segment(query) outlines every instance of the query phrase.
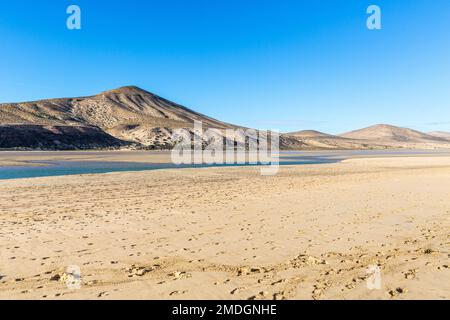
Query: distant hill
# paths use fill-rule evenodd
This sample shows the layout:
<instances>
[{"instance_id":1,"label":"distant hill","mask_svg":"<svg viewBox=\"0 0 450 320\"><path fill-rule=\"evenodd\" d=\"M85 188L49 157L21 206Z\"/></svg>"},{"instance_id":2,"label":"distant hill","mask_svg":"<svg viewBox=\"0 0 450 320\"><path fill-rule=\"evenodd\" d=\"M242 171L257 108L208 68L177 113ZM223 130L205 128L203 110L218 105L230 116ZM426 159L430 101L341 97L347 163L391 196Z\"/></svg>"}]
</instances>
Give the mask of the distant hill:
<instances>
[{"instance_id":1,"label":"distant hill","mask_svg":"<svg viewBox=\"0 0 450 320\"><path fill-rule=\"evenodd\" d=\"M285 134L295 138L303 143L305 149L347 149L351 150L356 149L384 149L385 146L374 143L369 143L366 141L362 141L355 139L346 138L325 133L314 130L305 130L301 131L293 132Z\"/></svg>"},{"instance_id":2,"label":"distant hill","mask_svg":"<svg viewBox=\"0 0 450 320\"><path fill-rule=\"evenodd\" d=\"M289 135L304 138L338 138L338 137L328 134L314 130L302 130L304 131L299 131L295 132L287 133Z\"/></svg>"},{"instance_id":3,"label":"distant hill","mask_svg":"<svg viewBox=\"0 0 450 320\"><path fill-rule=\"evenodd\" d=\"M380 124L369 127L353 131L339 135L342 137L350 139L354 139L367 141L371 143L375 143L392 147L411 148L417 148L421 147L428 148L450 147L450 140L440 137L420 132L412 129L393 126L385 124Z\"/></svg>"},{"instance_id":4,"label":"distant hill","mask_svg":"<svg viewBox=\"0 0 450 320\"><path fill-rule=\"evenodd\" d=\"M428 132L428 136L429 135L436 137L447 139L450 139L450 132L436 131L434 132Z\"/></svg>"}]
</instances>

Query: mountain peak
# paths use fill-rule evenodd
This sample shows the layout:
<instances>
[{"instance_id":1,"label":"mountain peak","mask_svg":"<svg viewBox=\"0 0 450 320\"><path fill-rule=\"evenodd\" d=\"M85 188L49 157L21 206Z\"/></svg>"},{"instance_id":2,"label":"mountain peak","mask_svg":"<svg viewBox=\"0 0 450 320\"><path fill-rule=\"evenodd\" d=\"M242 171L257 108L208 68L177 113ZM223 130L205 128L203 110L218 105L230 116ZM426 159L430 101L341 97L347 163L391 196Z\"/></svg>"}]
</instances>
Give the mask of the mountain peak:
<instances>
[{"instance_id":1,"label":"mountain peak","mask_svg":"<svg viewBox=\"0 0 450 320\"><path fill-rule=\"evenodd\" d=\"M377 125L373 125L365 129L371 128L372 129L388 129L392 130L399 129L403 129L403 128L396 126L388 124L375 124Z\"/></svg>"},{"instance_id":2,"label":"mountain peak","mask_svg":"<svg viewBox=\"0 0 450 320\"><path fill-rule=\"evenodd\" d=\"M395 126L387 124L380 124L376 125L342 134L341 136L347 138L363 140L373 140L389 142L406 142L411 143L428 142L439 139L422 132L417 131L412 129Z\"/></svg>"},{"instance_id":3,"label":"mountain peak","mask_svg":"<svg viewBox=\"0 0 450 320\"><path fill-rule=\"evenodd\" d=\"M114 89L103 92L102 94L148 94L153 95L153 94L141 88L136 86L131 85L129 86L124 86Z\"/></svg>"},{"instance_id":4,"label":"mountain peak","mask_svg":"<svg viewBox=\"0 0 450 320\"><path fill-rule=\"evenodd\" d=\"M292 136L302 137L306 138L311 137L332 137L332 135L318 131L314 130L304 130L295 132L287 133Z\"/></svg>"}]
</instances>

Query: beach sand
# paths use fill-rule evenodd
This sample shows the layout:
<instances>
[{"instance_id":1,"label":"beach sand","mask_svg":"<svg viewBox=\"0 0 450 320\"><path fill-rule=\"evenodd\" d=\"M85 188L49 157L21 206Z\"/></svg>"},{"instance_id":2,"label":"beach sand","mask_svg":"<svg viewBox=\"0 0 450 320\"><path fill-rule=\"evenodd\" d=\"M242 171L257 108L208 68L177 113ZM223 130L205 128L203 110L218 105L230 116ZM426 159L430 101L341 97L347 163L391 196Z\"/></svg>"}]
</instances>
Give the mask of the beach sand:
<instances>
[{"instance_id":1,"label":"beach sand","mask_svg":"<svg viewBox=\"0 0 450 320\"><path fill-rule=\"evenodd\" d=\"M450 234L450 156L364 159L353 159L334 164L282 166L277 176L261 176L258 168L236 168L182 169L0 181L0 299L450 299ZM67 288L67 266L78 266L81 272L81 289ZM379 289L368 290L367 268L380 267L381 285Z\"/></svg>"}]
</instances>

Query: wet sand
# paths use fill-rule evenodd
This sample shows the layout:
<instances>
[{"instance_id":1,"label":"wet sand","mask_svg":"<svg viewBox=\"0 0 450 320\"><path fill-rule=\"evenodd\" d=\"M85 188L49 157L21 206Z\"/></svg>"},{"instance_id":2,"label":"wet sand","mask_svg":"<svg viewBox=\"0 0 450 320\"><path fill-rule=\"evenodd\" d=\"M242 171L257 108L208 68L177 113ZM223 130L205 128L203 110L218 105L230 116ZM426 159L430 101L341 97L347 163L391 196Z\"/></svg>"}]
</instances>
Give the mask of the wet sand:
<instances>
[{"instance_id":1,"label":"wet sand","mask_svg":"<svg viewBox=\"0 0 450 320\"><path fill-rule=\"evenodd\" d=\"M171 151L133 151L125 150L123 151L0 151L0 167L7 166L39 165L38 161L49 162L72 161L132 162L137 163L171 163ZM390 149L387 150L335 150L313 151L281 151L279 155L282 161L292 157L318 157L342 159L352 158L391 157L425 157L450 156L450 149L429 150Z\"/></svg>"},{"instance_id":2,"label":"wet sand","mask_svg":"<svg viewBox=\"0 0 450 320\"><path fill-rule=\"evenodd\" d=\"M122 162L134 162L141 163L145 162L160 163L168 163L171 161L170 152L166 151L55 151L31 151L25 152L17 151L0 151L0 168L3 166L8 166L39 165L32 162L46 161L99 161Z\"/></svg>"},{"instance_id":3,"label":"wet sand","mask_svg":"<svg viewBox=\"0 0 450 320\"><path fill-rule=\"evenodd\" d=\"M431 157L400 157L346 160L340 163L281 167L277 176L260 176L258 168L229 168L183 169L0 181L0 299L450 299L450 271L448 267L450 254L450 157L442 156ZM68 289L66 267L72 265L80 266L82 289ZM381 289L367 289L367 267L375 265L381 268Z\"/></svg>"}]
</instances>

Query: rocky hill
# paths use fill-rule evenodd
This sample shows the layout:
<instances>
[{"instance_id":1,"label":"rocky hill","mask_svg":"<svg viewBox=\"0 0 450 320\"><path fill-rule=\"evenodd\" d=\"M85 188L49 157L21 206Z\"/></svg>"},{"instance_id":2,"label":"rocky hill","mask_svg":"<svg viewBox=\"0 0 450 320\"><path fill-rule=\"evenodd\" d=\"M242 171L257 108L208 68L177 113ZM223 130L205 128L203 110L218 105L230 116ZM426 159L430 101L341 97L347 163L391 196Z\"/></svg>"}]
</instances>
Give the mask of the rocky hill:
<instances>
[{"instance_id":1,"label":"rocky hill","mask_svg":"<svg viewBox=\"0 0 450 320\"><path fill-rule=\"evenodd\" d=\"M237 127L211 118L136 87L123 87L93 96L87 97L43 100L31 102L0 104L0 123L1 127L0 148L82 149L97 148L139 147L158 148L170 148L173 143L171 137L173 129L178 128L192 129L195 120L202 122L205 128L211 127L220 129L237 128Z\"/></svg>"},{"instance_id":2,"label":"rocky hill","mask_svg":"<svg viewBox=\"0 0 450 320\"><path fill-rule=\"evenodd\" d=\"M399 127L385 124L381 124L353 131L340 135L341 137L374 143L391 147L406 148L450 148L450 139L444 137L432 135L417 131L412 129Z\"/></svg>"},{"instance_id":3,"label":"rocky hill","mask_svg":"<svg viewBox=\"0 0 450 320\"><path fill-rule=\"evenodd\" d=\"M221 145L225 139L225 129L232 129L236 131L232 138L240 145L246 145L249 141L243 133L235 130L245 128L217 120L165 99L135 86L127 86L86 97L51 99L29 102L0 104L0 149L72 150L83 149L114 149L123 148L158 149L171 149L176 142L172 138L173 131L180 128L188 130L193 135L194 121L201 121L204 129L210 128L219 129L219 136L214 139ZM280 149L310 150L315 149L371 149L394 148L450 148L450 137L442 133L425 134L414 130L386 125L378 125L354 131L338 136L311 130L301 131L280 135Z\"/></svg>"}]
</instances>

